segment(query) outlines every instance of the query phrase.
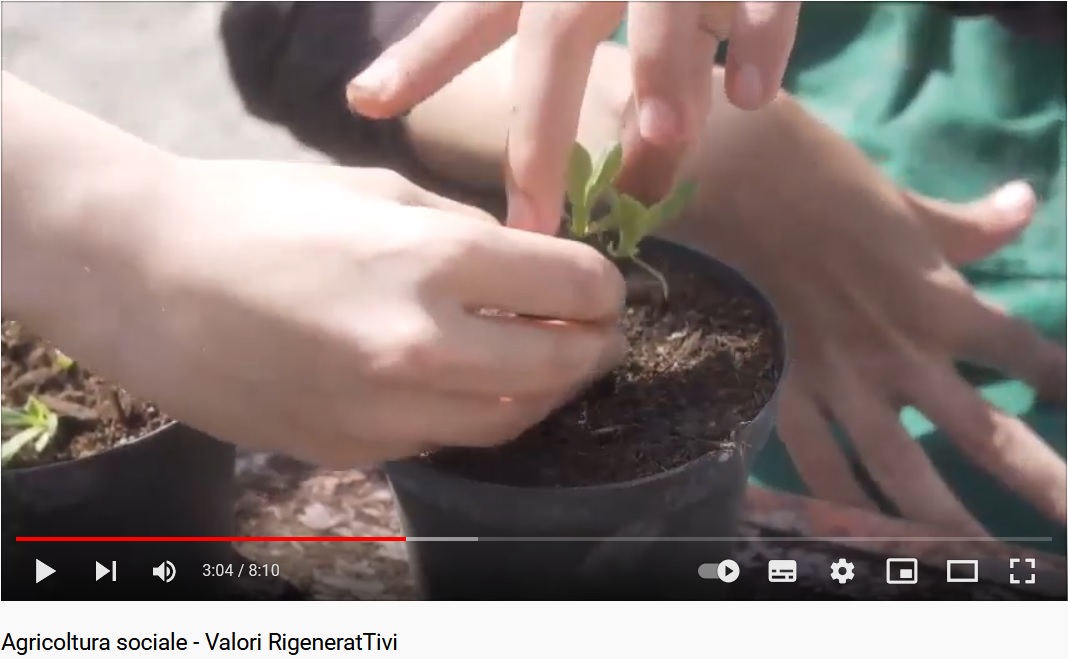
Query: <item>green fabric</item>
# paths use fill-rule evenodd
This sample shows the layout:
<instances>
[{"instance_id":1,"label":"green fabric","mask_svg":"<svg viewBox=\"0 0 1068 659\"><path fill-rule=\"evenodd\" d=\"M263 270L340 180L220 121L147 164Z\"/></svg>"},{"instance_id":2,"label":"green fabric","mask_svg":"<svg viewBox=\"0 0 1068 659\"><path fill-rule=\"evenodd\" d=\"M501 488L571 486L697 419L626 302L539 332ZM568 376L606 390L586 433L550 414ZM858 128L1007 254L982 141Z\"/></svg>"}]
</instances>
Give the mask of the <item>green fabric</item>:
<instances>
[{"instance_id":1,"label":"green fabric","mask_svg":"<svg viewBox=\"0 0 1068 659\"><path fill-rule=\"evenodd\" d=\"M1037 326L1046 336L1064 343L1066 330L1065 42L1046 43L1012 35L991 19L959 19L921 3L804 3L796 45L784 86L817 116L854 142L902 186L935 197L958 201L974 199L1013 179L1027 179L1037 191L1041 205L1033 224L1013 244L985 260L965 268L965 274L981 292ZM903 424L923 445L948 482L986 526L1000 537L1054 537L1054 542L1023 543L1048 552L1065 554L1065 528L1048 521L963 458L951 442L911 408L902 414ZM991 380L972 379L990 402L1027 420L1063 457L1066 451L1065 407L1036 404L1032 390L1018 382ZM756 461L753 480L771 487L801 493L806 492L781 443L775 439Z\"/></svg>"}]
</instances>

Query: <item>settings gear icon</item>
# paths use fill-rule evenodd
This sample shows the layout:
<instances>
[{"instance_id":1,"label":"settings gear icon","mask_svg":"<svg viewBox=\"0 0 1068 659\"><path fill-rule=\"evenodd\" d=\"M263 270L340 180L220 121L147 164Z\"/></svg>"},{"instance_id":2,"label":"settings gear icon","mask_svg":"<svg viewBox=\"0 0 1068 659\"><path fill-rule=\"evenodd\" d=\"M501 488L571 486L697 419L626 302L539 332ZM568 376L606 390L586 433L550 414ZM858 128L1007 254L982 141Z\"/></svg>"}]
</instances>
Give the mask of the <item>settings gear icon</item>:
<instances>
[{"instance_id":1,"label":"settings gear icon","mask_svg":"<svg viewBox=\"0 0 1068 659\"><path fill-rule=\"evenodd\" d=\"M844 584L854 578L854 564L844 559L839 559L831 564L831 578L840 584Z\"/></svg>"}]
</instances>

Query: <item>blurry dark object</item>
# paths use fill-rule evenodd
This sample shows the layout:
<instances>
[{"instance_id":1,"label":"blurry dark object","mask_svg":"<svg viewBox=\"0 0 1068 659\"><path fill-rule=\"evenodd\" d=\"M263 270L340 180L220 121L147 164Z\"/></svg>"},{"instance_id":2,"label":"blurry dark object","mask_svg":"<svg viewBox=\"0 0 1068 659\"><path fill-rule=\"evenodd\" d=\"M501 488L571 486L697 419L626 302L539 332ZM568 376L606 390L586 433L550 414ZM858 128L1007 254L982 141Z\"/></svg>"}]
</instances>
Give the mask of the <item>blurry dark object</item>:
<instances>
[{"instance_id":1,"label":"blurry dark object","mask_svg":"<svg viewBox=\"0 0 1068 659\"><path fill-rule=\"evenodd\" d=\"M351 164L365 164L361 160L374 159L374 166L391 166L390 158L403 158L405 142L399 120L374 121L352 116L347 107L345 91L346 83L390 45L408 34L437 3L429 2L400 3L270 2L229 3L222 14L220 30L232 80L247 110L256 117L286 127L299 141L336 159Z\"/></svg>"},{"instance_id":2,"label":"blurry dark object","mask_svg":"<svg viewBox=\"0 0 1068 659\"><path fill-rule=\"evenodd\" d=\"M942 9L963 17L991 16L1008 29L1023 36L1053 39L1065 39L1068 14L1065 2L939 2L933 3Z\"/></svg>"}]
</instances>

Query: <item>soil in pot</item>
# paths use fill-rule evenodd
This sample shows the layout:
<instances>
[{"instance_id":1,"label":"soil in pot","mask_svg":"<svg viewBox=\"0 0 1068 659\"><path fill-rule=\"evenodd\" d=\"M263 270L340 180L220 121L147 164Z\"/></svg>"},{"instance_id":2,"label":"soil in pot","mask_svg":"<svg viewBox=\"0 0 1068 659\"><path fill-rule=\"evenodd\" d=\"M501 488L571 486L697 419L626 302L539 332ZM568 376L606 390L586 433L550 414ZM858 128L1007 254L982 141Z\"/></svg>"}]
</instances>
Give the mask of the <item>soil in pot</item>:
<instances>
[{"instance_id":1,"label":"soil in pot","mask_svg":"<svg viewBox=\"0 0 1068 659\"><path fill-rule=\"evenodd\" d=\"M422 457L439 469L476 481L523 487L554 488L629 482L677 468L710 453L739 450L735 439L742 426L754 418L772 397L779 379L783 354L780 334L773 314L761 300L669 260L658 249L643 256L669 281L669 297L653 294L642 284L645 294L632 295L622 323L631 345L624 363L596 383L581 396L514 441L492 449L450 448ZM629 281L641 281L641 272L624 267Z\"/></svg>"},{"instance_id":2,"label":"soil in pot","mask_svg":"<svg viewBox=\"0 0 1068 659\"><path fill-rule=\"evenodd\" d=\"M2 362L2 400L4 408L21 408L34 397L59 418L56 432L39 453L31 443L15 455L4 467L9 468L33 466L84 458L139 438L165 425L170 421L155 405L135 399L123 390L92 374L76 362L72 362L54 347L34 336L16 322L5 320L2 324L3 357ZM17 431L6 427L2 433L5 443Z\"/></svg>"}]
</instances>

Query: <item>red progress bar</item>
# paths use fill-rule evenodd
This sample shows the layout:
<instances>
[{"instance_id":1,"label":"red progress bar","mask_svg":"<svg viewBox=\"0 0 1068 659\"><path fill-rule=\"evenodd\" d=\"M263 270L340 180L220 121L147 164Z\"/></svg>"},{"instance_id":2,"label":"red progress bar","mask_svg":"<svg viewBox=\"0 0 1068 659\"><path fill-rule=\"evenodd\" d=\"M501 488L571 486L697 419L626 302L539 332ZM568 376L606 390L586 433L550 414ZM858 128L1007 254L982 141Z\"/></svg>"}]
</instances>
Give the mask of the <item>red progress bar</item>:
<instances>
[{"instance_id":1,"label":"red progress bar","mask_svg":"<svg viewBox=\"0 0 1068 659\"><path fill-rule=\"evenodd\" d=\"M134 542L252 542L405 542L407 537L401 536L200 536L180 536L174 537L156 536L16 536L16 542L53 542L84 543L88 542L107 543Z\"/></svg>"}]
</instances>

